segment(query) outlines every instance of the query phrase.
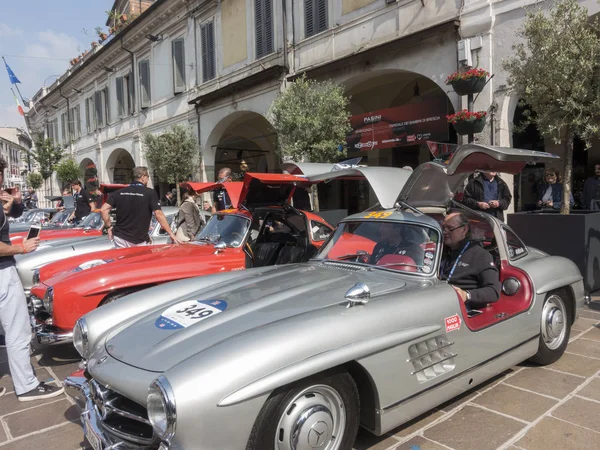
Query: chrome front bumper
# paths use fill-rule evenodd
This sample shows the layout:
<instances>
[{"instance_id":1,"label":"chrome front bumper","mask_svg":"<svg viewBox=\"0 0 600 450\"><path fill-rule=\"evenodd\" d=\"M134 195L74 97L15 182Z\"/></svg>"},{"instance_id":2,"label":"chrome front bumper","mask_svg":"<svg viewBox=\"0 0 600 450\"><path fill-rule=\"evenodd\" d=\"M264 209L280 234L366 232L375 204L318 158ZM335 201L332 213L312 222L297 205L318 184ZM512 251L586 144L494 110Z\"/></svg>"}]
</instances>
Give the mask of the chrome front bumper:
<instances>
[{"instance_id":1,"label":"chrome front bumper","mask_svg":"<svg viewBox=\"0 0 600 450\"><path fill-rule=\"evenodd\" d=\"M66 393L74 400L81 413L80 417L83 427L84 435L91 445L96 450L136 450L147 449L148 447L135 445L118 439L105 433L100 424L100 419L92 400L90 392L88 380L84 377L78 377L70 376L65 379L64 384ZM168 450L168 448L160 446L161 449Z\"/></svg>"},{"instance_id":2,"label":"chrome front bumper","mask_svg":"<svg viewBox=\"0 0 600 450\"><path fill-rule=\"evenodd\" d=\"M72 342L73 335L73 331L63 331L56 328L43 322L40 322L34 315L30 315L30 320L32 328L33 336L36 342L42 345L52 345Z\"/></svg>"}]
</instances>

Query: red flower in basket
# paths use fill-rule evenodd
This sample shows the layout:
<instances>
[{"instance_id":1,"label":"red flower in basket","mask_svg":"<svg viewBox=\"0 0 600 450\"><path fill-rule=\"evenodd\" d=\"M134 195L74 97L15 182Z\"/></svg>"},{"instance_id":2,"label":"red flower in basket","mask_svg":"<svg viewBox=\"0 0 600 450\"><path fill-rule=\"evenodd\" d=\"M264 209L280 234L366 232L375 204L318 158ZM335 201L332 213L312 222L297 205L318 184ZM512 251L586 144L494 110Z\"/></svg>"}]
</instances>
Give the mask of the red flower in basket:
<instances>
[{"instance_id":1,"label":"red flower in basket","mask_svg":"<svg viewBox=\"0 0 600 450\"><path fill-rule=\"evenodd\" d=\"M455 72L447 77L445 84L448 85L456 81L465 80L469 80L475 78L481 78L485 79L491 74L483 69L478 68L474 68L469 70L465 72Z\"/></svg>"},{"instance_id":2,"label":"red flower in basket","mask_svg":"<svg viewBox=\"0 0 600 450\"><path fill-rule=\"evenodd\" d=\"M453 114L451 114L446 116L448 123L454 124L460 121L471 121L480 120L486 117L487 113L486 111L470 112L466 110L462 110L458 112Z\"/></svg>"}]
</instances>

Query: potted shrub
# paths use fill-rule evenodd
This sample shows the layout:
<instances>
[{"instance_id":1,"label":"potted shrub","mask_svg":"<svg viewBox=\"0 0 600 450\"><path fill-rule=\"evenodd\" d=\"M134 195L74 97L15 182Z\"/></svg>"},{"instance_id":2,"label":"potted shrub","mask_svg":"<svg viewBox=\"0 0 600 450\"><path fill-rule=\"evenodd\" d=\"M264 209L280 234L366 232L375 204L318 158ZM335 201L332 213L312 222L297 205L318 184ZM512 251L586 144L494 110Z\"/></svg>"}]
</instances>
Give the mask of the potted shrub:
<instances>
[{"instance_id":1,"label":"potted shrub","mask_svg":"<svg viewBox=\"0 0 600 450\"><path fill-rule=\"evenodd\" d=\"M457 134L462 135L474 134L483 131L486 121L487 112L483 111L474 112L470 112L466 110L462 110L454 114L446 115L448 122L452 124Z\"/></svg>"},{"instance_id":2,"label":"potted shrub","mask_svg":"<svg viewBox=\"0 0 600 450\"><path fill-rule=\"evenodd\" d=\"M100 42L101 41L105 41L107 39L108 35L106 33L102 32L99 35Z\"/></svg>"},{"instance_id":3,"label":"potted shrub","mask_svg":"<svg viewBox=\"0 0 600 450\"><path fill-rule=\"evenodd\" d=\"M476 68L463 72L455 72L446 78L446 85L451 85L454 91L459 95L467 95L481 92L485 86L489 73L483 69Z\"/></svg>"},{"instance_id":4,"label":"potted shrub","mask_svg":"<svg viewBox=\"0 0 600 450\"><path fill-rule=\"evenodd\" d=\"M94 41L91 42L91 47L94 48L98 46L99 44L98 42Z\"/></svg>"},{"instance_id":5,"label":"potted shrub","mask_svg":"<svg viewBox=\"0 0 600 450\"><path fill-rule=\"evenodd\" d=\"M126 23L127 22L127 18L128 18L127 14L122 14L120 17L120 19L122 23Z\"/></svg>"}]
</instances>

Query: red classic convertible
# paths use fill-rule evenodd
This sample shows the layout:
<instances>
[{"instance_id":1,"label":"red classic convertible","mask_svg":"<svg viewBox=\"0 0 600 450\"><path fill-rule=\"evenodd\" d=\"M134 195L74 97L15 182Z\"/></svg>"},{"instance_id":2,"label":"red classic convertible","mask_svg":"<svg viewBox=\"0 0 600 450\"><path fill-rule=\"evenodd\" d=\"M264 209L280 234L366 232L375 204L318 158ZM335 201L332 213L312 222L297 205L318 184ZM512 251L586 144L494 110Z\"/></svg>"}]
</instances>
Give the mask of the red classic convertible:
<instances>
[{"instance_id":1,"label":"red classic convertible","mask_svg":"<svg viewBox=\"0 0 600 450\"><path fill-rule=\"evenodd\" d=\"M288 204L296 185L304 182L295 175L267 174L247 174L243 183L188 183L200 193L222 187L226 188L233 203L238 208L221 211L212 216L192 242L176 245L160 245L107 250L68 258L42 267L39 274L41 281L30 290L37 342L44 344L70 340L75 322L83 314L132 292L170 281L203 275L262 266L306 261L314 255L334 228L316 214L297 210Z\"/></svg>"}]
</instances>

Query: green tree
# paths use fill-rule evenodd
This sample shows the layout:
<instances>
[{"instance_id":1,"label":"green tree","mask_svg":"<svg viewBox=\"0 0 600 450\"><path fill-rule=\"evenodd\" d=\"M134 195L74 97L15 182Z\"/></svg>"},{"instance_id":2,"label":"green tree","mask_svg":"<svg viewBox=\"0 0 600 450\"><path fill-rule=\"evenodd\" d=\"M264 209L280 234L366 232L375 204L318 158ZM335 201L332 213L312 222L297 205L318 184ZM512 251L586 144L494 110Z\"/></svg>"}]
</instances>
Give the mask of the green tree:
<instances>
[{"instance_id":1,"label":"green tree","mask_svg":"<svg viewBox=\"0 0 600 450\"><path fill-rule=\"evenodd\" d=\"M587 9L579 5L577 0L560 0L546 13L539 9L531 10L518 34L523 41L513 46L513 56L502 63L509 76L509 84L531 109L526 115L526 124L535 123L541 134L564 146L565 152L563 175L563 197L561 213L568 214L570 210L573 147L574 135L579 136L589 147L591 138L599 133L598 120L600 116L600 29L597 18L589 18Z\"/></svg>"},{"instance_id":2,"label":"green tree","mask_svg":"<svg viewBox=\"0 0 600 450\"><path fill-rule=\"evenodd\" d=\"M36 172L31 172L27 177L27 185L35 190L39 189L42 185L44 181L44 180L41 174Z\"/></svg>"},{"instance_id":3,"label":"green tree","mask_svg":"<svg viewBox=\"0 0 600 450\"><path fill-rule=\"evenodd\" d=\"M159 135L147 134L143 136L143 142L147 159L158 176L159 180L175 183L178 187L180 182L186 180L188 175L195 172L195 158L198 154L197 149L197 138L191 130L181 125L174 125L167 131ZM180 205L180 190L177 188L177 201Z\"/></svg>"},{"instance_id":4,"label":"green tree","mask_svg":"<svg viewBox=\"0 0 600 450\"><path fill-rule=\"evenodd\" d=\"M272 104L269 113L269 118L277 133L278 151L283 158L301 161L328 163L336 162L345 155L345 145L339 150L340 144L344 144L347 135L351 130L348 107L349 99L345 94L343 87L328 81L323 82L309 79L304 75L288 87ZM316 186L312 186L314 210L319 210L319 204Z\"/></svg>"},{"instance_id":5,"label":"green tree","mask_svg":"<svg viewBox=\"0 0 600 450\"><path fill-rule=\"evenodd\" d=\"M46 138L41 134L37 134L34 140L34 148L32 151L32 156L39 165L39 171L45 182L51 177L55 170L56 166L61 159L65 151L59 147L55 146L52 140ZM51 184L51 195L53 189Z\"/></svg>"},{"instance_id":6,"label":"green tree","mask_svg":"<svg viewBox=\"0 0 600 450\"><path fill-rule=\"evenodd\" d=\"M55 169L58 179L62 181L63 186L71 182L73 180L82 178L83 172L78 163L71 157L65 157L56 165Z\"/></svg>"}]
</instances>

